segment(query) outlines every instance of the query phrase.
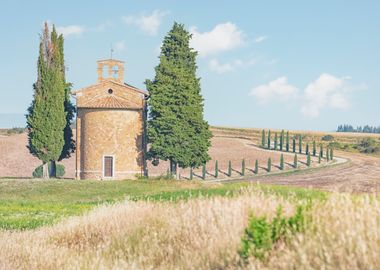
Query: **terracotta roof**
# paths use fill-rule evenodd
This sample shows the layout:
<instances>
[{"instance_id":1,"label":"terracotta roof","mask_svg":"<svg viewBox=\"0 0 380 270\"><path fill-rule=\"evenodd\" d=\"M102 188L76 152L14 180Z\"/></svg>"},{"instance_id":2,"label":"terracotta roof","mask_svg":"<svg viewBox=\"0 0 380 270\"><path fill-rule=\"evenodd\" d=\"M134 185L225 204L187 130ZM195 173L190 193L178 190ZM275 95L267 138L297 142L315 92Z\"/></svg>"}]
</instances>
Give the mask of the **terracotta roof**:
<instances>
[{"instance_id":1,"label":"terracotta roof","mask_svg":"<svg viewBox=\"0 0 380 270\"><path fill-rule=\"evenodd\" d=\"M80 107L89 108L120 108L137 109L141 108L141 104L139 107L139 105L134 103L129 100L113 95L105 95L103 96L98 96L91 99L83 103Z\"/></svg>"},{"instance_id":2,"label":"terracotta roof","mask_svg":"<svg viewBox=\"0 0 380 270\"><path fill-rule=\"evenodd\" d=\"M120 83L113 80L105 80L104 82L115 84L126 87L127 88L145 95L146 96L150 95L149 94L147 91L139 89L129 84L125 83ZM74 95L76 95L78 93L88 90L88 89L98 87L98 85L101 83L99 83L77 90L70 92Z\"/></svg>"}]
</instances>

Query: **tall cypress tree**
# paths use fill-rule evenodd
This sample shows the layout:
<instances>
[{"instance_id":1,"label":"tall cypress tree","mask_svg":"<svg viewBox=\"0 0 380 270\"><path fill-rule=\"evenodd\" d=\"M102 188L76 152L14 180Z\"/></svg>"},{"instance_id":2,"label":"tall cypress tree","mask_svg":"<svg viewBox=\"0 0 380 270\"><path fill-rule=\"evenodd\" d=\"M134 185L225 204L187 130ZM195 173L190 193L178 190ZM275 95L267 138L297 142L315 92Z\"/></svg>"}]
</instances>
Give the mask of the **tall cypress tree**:
<instances>
[{"instance_id":1,"label":"tall cypress tree","mask_svg":"<svg viewBox=\"0 0 380 270\"><path fill-rule=\"evenodd\" d=\"M62 33L57 39L59 51L60 51L59 57L60 63L60 67L63 77L65 84L65 95L64 106L66 114L66 125L64 129L64 140L65 142L59 161L66 158L69 158L75 149L75 142L73 138L73 133L71 128L71 124L74 117L76 111L75 107L71 101L70 95L72 84L65 81L65 75L64 51L64 39ZM55 32L55 28L53 28L53 32Z\"/></svg>"},{"instance_id":2,"label":"tall cypress tree","mask_svg":"<svg viewBox=\"0 0 380 270\"><path fill-rule=\"evenodd\" d=\"M299 138L299 152L301 155L302 151L302 136L300 133Z\"/></svg>"},{"instance_id":3,"label":"tall cypress tree","mask_svg":"<svg viewBox=\"0 0 380 270\"><path fill-rule=\"evenodd\" d=\"M281 131L280 140L280 151L283 151L284 137L284 130Z\"/></svg>"},{"instance_id":4,"label":"tall cypress tree","mask_svg":"<svg viewBox=\"0 0 380 270\"><path fill-rule=\"evenodd\" d=\"M169 160L171 173L177 175L177 166L182 168L191 167L198 167L210 160L208 150L211 144L210 140L212 136L208 124L203 118L203 99L201 95L200 79L196 77L196 72L197 68L196 61L197 52L190 48L189 44L191 37L182 24L175 23L164 39L160 55L160 61L158 65L155 69L156 74L154 80L146 80L147 88L150 94L150 98L148 101L149 111L148 128L148 139L151 146L148 153L147 157L152 160L154 165L158 164L159 160Z\"/></svg>"},{"instance_id":5,"label":"tall cypress tree","mask_svg":"<svg viewBox=\"0 0 380 270\"><path fill-rule=\"evenodd\" d=\"M289 142L290 144L289 139L289 131L287 131L286 136L286 151L289 152Z\"/></svg>"},{"instance_id":6,"label":"tall cypress tree","mask_svg":"<svg viewBox=\"0 0 380 270\"><path fill-rule=\"evenodd\" d=\"M278 142L277 132L275 133L274 142L274 150L277 150Z\"/></svg>"},{"instance_id":7,"label":"tall cypress tree","mask_svg":"<svg viewBox=\"0 0 380 270\"><path fill-rule=\"evenodd\" d=\"M34 86L34 93L33 100L28 110L27 118L28 136L28 148L31 153L42 161L43 165L43 178L49 178L48 165L51 162L55 163L60 158L64 144L64 129L66 125L66 114L64 106L65 96L65 82L61 67L61 61L62 57L58 42L57 34L54 28L51 35L47 23L45 23L45 27L40 40L40 45L39 56L37 66L37 80ZM52 172L53 176L55 176L55 172Z\"/></svg>"},{"instance_id":8,"label":"tall cypress tree","mask_svg":"<svg viewBox=\"0 0 380 270\"><path fill-rule=\"evenodd\" d=\"M313 156L316 156L316 143L314 139L313 144Z\"/></svg>"},{"instance_id":9,"label":"tall cypress tree","mask_svg":"<svg viewBox=\"0 0 380 270\"><path fill-rule=\"evenodd\" d=\"M262 140L261 145L264 149L265 147L266 140L265 135L265 131L263 128L262 133Z\"/></svg>"},{"instance_id":10,"label":"tall cypress tree","mask_svg":"<svg viewBox=\"0 0 380 270\"><path fill-rule=\"evenodd\" d=\"M271 132L269 129L268 133L267 144L267 148L270 149L271 149Z\"/></svg>"}]
</instances>

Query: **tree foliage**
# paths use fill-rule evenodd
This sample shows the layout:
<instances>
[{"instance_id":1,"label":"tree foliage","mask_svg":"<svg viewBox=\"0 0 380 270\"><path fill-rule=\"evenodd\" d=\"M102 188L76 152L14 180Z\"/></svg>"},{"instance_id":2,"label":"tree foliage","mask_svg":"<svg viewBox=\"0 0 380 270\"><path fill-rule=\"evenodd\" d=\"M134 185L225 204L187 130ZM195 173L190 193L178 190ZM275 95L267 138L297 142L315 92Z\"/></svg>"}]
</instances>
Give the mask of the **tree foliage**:
<instances>
[{"instance_id":1,"label":"tree foliage","mask_svg":"<svg viewBox=\"0 0 380 270\"><path fill-rule=\"evenodd\" d=\"M171 164L171 172L176 173L177 169L177 165L182 168L193 167L198 167L206 163L211 158L208 154L208 150L211 144L210 140L212 136L208 124L203 118L203 99L201 95L200 79L196 77L196 72L197 68L196 61L197 52L189 47L191 36L185 29L183 24L174 23L172 28L164 39L159 58L160 62L155 69L155 78L152 80L146 80L146 85L150 95L148 102L149 110L148 129L148 139L151 146L148 153L148 158L153 160L153 164L157 165L160 160L169 160Z\"/></svg>"}]
</instances>

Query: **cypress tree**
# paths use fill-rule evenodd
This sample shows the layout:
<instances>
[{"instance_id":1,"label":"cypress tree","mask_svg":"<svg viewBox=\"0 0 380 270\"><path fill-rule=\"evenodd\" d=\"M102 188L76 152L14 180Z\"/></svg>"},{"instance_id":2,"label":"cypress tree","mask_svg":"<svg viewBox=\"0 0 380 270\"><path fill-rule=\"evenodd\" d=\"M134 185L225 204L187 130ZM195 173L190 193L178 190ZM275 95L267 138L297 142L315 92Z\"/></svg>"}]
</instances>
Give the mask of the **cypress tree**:
<instances>
[{"instance_id":1,"label":"cypress tree","mask_svg":"<svg viewBox=\"0 0 380 270\"><path fill-rule=\"evenodd\" d=\"M298 167L298 161L297 152L294 157L294 163L293 167L296 168Z\"/></svg>"},{"instance_id":2,"label":"cypress tree","mask_svg":"<svg viewBox=\"0 0 380 270\"><path fill-rule=\"evenodd\" d=\"M333 160L334 158L334 154L332 146L330 149L330 159Z\"/></svg>"},{"instance_id":3,"label":"cypress tree","mask_svg":"<svg viewBox=\"0 0 380 270\"><path fill-rule=\"evenodd\" d=\"M293 150L292 148L294 154L296 151L296 140L293 136L293 146L292 144L293 148L292 146Z\"/></svg>"},{"instance_id":4,"label":"cypress tree","mask_svg":"<svg viewBox=\"0 0 380 270\"><path fill-rule=\"evenodd\" d=\"M314 139L313 144L313 156L316 156L316 143Z\"/></svg>"},{"instance_id":5,"label":"cypress tree","mask_svg":"<svg viewBox=\"0 0 380 270\"><path fill-rule=\"evenodd\" d=\"M309 154L309 144L307 142L306 147L306 154Z\"/></svg>"},{"instance_id":6,"label":"cypress tree","mask_svg":"<svg viewBox=\"0 0 380 270\"><path fill-rule=\"evenodd\" d=\"M277 132L275 133L274 142L274 150L277 150L278 142Z\"/></svg>"},{"instance_id":7,"label":"cypress tree","mask_svg":"<svg viewBox=\"0 0 380 270\"><path fill-rule=\"evenodd\" d=\"M208 150L211 144L210 140L212 136L208 124L203 118L203 99L201 95L200 79L196 77L196 72L197 68L196 61L197 52L190 48L189 44L191 36L185 29L183 24L174 23L172 28L164 39L161 48L161 52L159 57L160 61L158 65L155 69L155 77L153 81L146 79L146 85L150 95L148 102L149 110L149 119L147 125L148 140L151 146L147 155L148 159L153 160L153 165L158 165L159 160L170 160L170 165L171 173L177 175L177 166L183 168L200 166L210 160Z\"/></svg>"},{"instance_id":8,"label":"cypress tree","mask_svg":"<svg viewBox=\"0 0 380 270\"><path fill-rule=\"evenodd\" d=\"M193 178L193 169L194 168L190 167L190 177L189 177L191 181Z\"/></svg>"},{"instance_id":9,"label":"cypress tree","mask_svg":"<svg viewBox=\"0 0 380 270\"><path fill-rule=\"evenodd\" d=\"M41 160L43 164L43 177L48 179L50 175L55 177L55 161L59 160L62 153L65 142L64 131L66 124L66 114L64 105L65 99L65 83L64 74L62 70L62 57L58 37L54 27L51 33L46 22L45 27L40 40L39 56L37 66L37 80L33 87L34 91L33 101L28 109L27 119L28 135L28 148L31 154L35 156ZM48 172L48 163L52 163L52 172Z\"/></svg>"},{"instance_id":10,"label":"cypress tree","mask_svg":"<svg viewBox=\"0 0 380 270\"><path fill-rule=\"evenodd\" d=\"M258 173L259 168L258 161L256 158L255 165L254 173L257 174L258 174Z\"/></svg>"},{"instance_id":11,"label":"cypress tree","mask_svg":"<svg viewBox=\"0 0 380 270\"><path fill-rule=\"evenodd\" d=\"M318 158L318 162L320 165L321 161L321 153L320 151Z\"/></svg>"},{"instance_id":12,"label":"cypress tree","mask_svg":"<svg viewBox=\"0 0 380 270\"><path fill-rule=\"evenodd\" d=\"M267 144L267 148L270 149L271 149L271 132L269 129L268 133Z\"/></svg>"},{"instance_id":13,"label":"cypress tree","mask_svg":"<svg viewBox=\"0 0 380 270\"><path fill-rule=\"evenodd\" d=\"M300 133L299 138L299 153L302 154L302 136Z\"/></svg>"},{"instance_id":14,"label":"cypress tree","mask_svg":"<svg viewBox=\"0 0 380 270\"><path fill-rule=\"evenodd\" d=\"M218 162L216 159L215 164L215 178L218 178L218 173L219 171L218 166Z\"/></svg>"},{"instance_id":15,"label":"cypress tree","mask_svg":"<svg viewBox=\"0 0 380 270\"><path fill-rule=\"evenodd\" d=\"M284 130L281 131L280 142L280 151L283 151L284 139Z\"/></svg>"},{"instance_id":16,"label":"cypress tree","mask_svg":"<svg viewBox=\"0 0 380 270\"><path fill-rule=\"evenodd\" d=\"M307 155L307 166L311 166L311 157L309 152Z\"/></svg>"},{"instance_id":17,"label":"cypress tree","mask_svg":"<svg viewBox=\"0 0 380 270\"><path fill-rule=\"evenodd\" d=\"M203 164L202 169L202 179L205 180L206 178L206 171L207 173L206 168L206 164Z\"/></svg>"},{"instance_id":18,"label":"cypress tree","mask_svg":"<svg viewBox=\"0 0 380 270\"><path fill-rule=\"evenodd\" d=\"M329 155L329 149L327 146L326 151L326 160L329 161L330 160Z\"/></svg>"},{"instance_id":19,"label":"cypress tree","mask_svg":"<svg viewBox=\"0 0 380 270\"><path fill-rule=\"evenodd\" d=\"M320 157L323 158L323 146L324 145L320 144Z\"/></svg>"},{"instance_id":20,"label":"cypress tree","mask_svg":"<svg viewBox=\"0 0 380 270\"><path fill-rule=\"evenodd\" d=\"M242 160L242 164L241 173L243 177L245 174L245 159Z\"/></svg>"},{"instance_id":21,"label":"cypress tree","mask_svg":"<svg viewBox=\"0 0 380 270\"><path fill-rule=\"evenodd\" d=\"M283 154L281 154L280 159L280 170L283 170L284 168L284 158Z\"/></svg>"},{"instance_id":22,"label":"cypress tree","mask_svg":"<svg viewBox=\"0 0 380 270\"><path fill-rule=\"evenodd\" d=\"M265 131L263 128L262 133L262 140L261 145L264 149L265 147L266 140L265 135Z\"/></svg>"},{"instance_id":23,"label":"cypress tree","mask_svg":"<svg viewBox=\"0 0 380 270\"><path fill-rule=\"evenodd\" d=\"M63 74L63 78L65 81L65 96L64 106L66 114L66 125L64 129L64 141L65 141L64 145L59 161L70 157L73 152L74 154L75 146L75 142L73 138L73 134L71 126L73 120L76 112L76 108L71 101L70 95L72 84L67 82L66 83L65 76L64 50L64 41L62 33L58 38L58 47L60 51L60 59L61 71Z\"/></svg>"},{"instance_id":24,"label":"cypress tree","mask_svg":"<svg viewBox=\"0 0 380 270\"><path fill-rule=\"evenodd\" d=\"M228 166L228 176L231 177L232 175L232 166L231 161L229 161Z\"/></svg>"},{"instance_id":25,"label":"cypress tree","mask_svg":"<svg viewBox=\"0 0 380 270\"><path fill-rule=\"evenodd\" d=\"M271 158L268 159L268 165L267 163L268 167L267 168L268 172L271 172L272 162Z\"/></svg>"},{"instance_id":26,"label":"cypress tree","mask_svg":"<svg viewBox=\"0 0 380 270\"><path fill-rule=\"evenodd\" d=\"M290 148L289 142L290 144L289 139L289 131L287 131L286 138L286 151L289 152L289 146Z\"/></svg>"}]
</instances>

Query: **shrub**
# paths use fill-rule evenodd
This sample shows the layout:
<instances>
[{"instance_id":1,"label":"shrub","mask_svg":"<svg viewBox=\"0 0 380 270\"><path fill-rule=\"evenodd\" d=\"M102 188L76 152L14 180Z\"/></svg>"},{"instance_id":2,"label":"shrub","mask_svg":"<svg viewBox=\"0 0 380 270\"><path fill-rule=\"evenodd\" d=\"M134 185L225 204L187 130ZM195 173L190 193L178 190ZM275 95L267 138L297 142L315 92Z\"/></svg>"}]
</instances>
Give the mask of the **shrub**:
<instances>
[{"instance_id":1,"label":"shrub","mask_svg":"<svg viewBox=\"0 0 380 270\"><path fill-rule=\"evenodd\" d=\"M281 240L286 240L295 234L300 232L304 232L306 228L307 217L305 213L305 206L299 205L296 210L296 213L292 216L287 218L283 216L282 206L278 207L276 214L271 223L266 217L259 217L251 216L249 219L248 225L241 240L242 246L238 254L245 260L248 259L252 255L258 259L262 260L265 259L268 253L277 242Z\"/></svg>"},{"instance_id":2,"label":"shrub","mask_svg":"<svg viewBox=\"0 0 380 270\"><path fill-rule=\"evenodd\" d=\"M18 127L14 127L10 129L9 129L6 131L7 135L20 134L22 134L25 130L25 128Z\"/></svg>"},{"instance_id":3,"label":"shrub","mask_svg":"<svg viewBox=\"0 0 380 270\"><path fill-rule=\"evenodd\" d=\"M65 173L65 169L64 165L60 164L56 164L56 176L59 177L63 177ZM33 171L32 176L35 178L42 178L43 174L43 170L42 165L40 165ZM50 162L48 166L49 172L51 169L51 163Z\"/></svg>"},{"instance_id":4,"label":"shrub","mask_svg":"<svg viewBox=\"0 0 380 270\"><path fill-rule=\"evenodd\" d=\"M370 138L363 138L359 143L357 146L357 149L362 153L374 153L379 152L380 148L376 141L374 139Z\"/></svg>"},{"instance_id":5,"label":"shrub","mask_svg":"<svg viewBox=\"0 0 380 270\"><path fill-rule=\"evenodd\" d=\"M333 141L334 139L335 138L331 135L325 135L320 139L323 141Z\"/></svg>"}]
</instances>

